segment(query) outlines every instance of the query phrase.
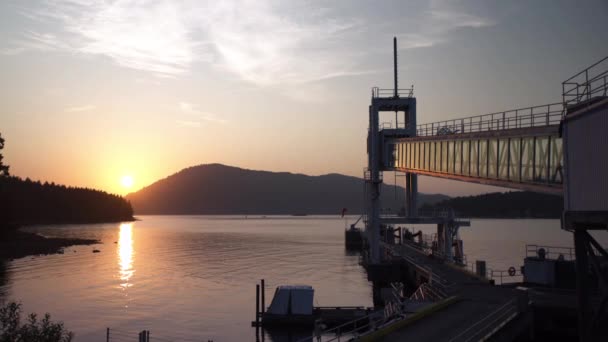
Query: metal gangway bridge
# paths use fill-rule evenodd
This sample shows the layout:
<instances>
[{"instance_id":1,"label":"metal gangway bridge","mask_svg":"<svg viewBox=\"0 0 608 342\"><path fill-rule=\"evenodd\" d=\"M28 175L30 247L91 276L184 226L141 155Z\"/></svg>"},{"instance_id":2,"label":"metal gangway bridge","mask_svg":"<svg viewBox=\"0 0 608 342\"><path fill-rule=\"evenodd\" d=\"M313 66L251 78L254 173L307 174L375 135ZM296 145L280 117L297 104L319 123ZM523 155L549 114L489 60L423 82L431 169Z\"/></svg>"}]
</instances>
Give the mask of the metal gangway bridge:
<instances>
[{"instance_id":1,"label":"metal gangway bridge","mask_svg":"<svg viewBox=\"0 0 608 342\"><path fill-rule=\"evenodd\" d=\"M368 164L364 174L366 184L365 233L369 249L365 262L370 280L387 284L396 259L403 260L419 268L412 260L427 260L419 257L419 252L382 242L382 230L391 225L402 224L437 223L437 249L442 252L446 263L455 263L451 253L457 228L464 223L452 217L425 217L419 214L417 205L418 175L428 176L516 189L555 194L567 192L567 162L566 144L562 136L564 121L569 114L590 111L602 111L608 107L608 56L562 83L562 102L417 125L416 104L413 88L403 89L398 88L396 39L394 42L394 89L372 88L367 142ZM445 271L449 278L458 279L451 282L463 284L468 299L452 317L454 325L444 320L441 325L449 329L460 325L459 317L478 319L503 307L503 303L514 303L506 308L510 310L518 301L515 295L504 297L505 290L487 289L479 282L470 282L451 271ZM383 216L380 198L380 187L385 171L402 173L405 178L405 216ZM380 112L394 112L395 122L380 122ZM489 333L500 328L504 321L498 320L486 328ZM464 340L478 340L476 334L459 335ZM443 263L424 266L436 269L444 269ZM593 246L579 253L587 253L594 258ZM402 333L403 337L418 337ZM601 222L593 227L604 227ZM482 309L469 303L477 303ZM584 237L592 240L586 232ZM577 259L584 254L577 253ZM513 318L511 310L508 317Z\"/></svg>"},{"instance_id":2,"label":"metal gangway bridge","mask_svg":"<svg viewBox=\"0 0 608 342\"><path fill-rule=\"evenodd\" d=\"M518 189L561 194L563 178L563 149L558 130L563 113L563 104L557 103L543 105L420 125L416 126L416 136L401 136L399 128L382 130L385 136L386 155L384 165L386 171L396 171Z\"/></svg>"}]
</instances>

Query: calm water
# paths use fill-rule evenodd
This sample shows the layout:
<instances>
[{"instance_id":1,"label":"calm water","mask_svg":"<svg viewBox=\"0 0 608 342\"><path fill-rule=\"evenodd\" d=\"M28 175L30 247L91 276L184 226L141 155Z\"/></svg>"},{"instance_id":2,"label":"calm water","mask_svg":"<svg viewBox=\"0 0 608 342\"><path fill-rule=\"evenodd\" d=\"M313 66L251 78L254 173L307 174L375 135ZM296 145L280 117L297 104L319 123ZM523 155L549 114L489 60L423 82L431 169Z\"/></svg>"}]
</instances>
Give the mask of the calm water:
<instances>
[{"instance_id":1,"label":"calm water","mask_svg":"<svg viewBox=\"0 0 608 342\"><path fill-rule=\"evenodd\" d=\"M0 285L0 297L22 301L25 311L50 312L55 320L63 320L68 328L75 332L77 341L105 341L105 330L108 326L116 331L115 341L125 340L126 334L136 335L137 331L149 329L154 340L219 341L251 341L255 339L255 330L249 326L255 312L255 282L262 278L267 280L267 304L275 286L281 284L309 284L315 287L315 304L324 306L343 305L372 306L372 288L358 262L358 256L346 254L343 247L344 220L332 217L278 217L260 218L181 216L144 216L134 223L35 227L29 229L47 236L75 237L100 239L104 244L93 246L77 246L66 249L66 254L24 258L8 263L4 283ZM572 246L572 235L559 229L559 220L472 220L472 227L460 230L469 260L485 259L491 268L500 269L521 265L526 243ZM91 253L96 247L101 253Z\"/></svg>"}]
</instances>

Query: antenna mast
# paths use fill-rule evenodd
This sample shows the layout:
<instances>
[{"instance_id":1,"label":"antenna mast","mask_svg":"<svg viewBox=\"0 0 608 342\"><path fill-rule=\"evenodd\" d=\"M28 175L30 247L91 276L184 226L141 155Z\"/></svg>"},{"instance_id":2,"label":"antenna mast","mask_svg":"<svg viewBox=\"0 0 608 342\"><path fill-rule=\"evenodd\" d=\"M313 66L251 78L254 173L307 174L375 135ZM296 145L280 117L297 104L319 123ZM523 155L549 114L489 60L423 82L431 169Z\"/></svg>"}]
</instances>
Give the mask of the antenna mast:
<instances>
[{"instance_id":1,"label":"antenna mast","mask_svg":"<svg viewBox=\"0 0 608 342\"><path fill-rule=\"evenodd\" d=\"M397 57L397 39L395 36L393 40L394 54L394 97L398 97L399 96L398 91L398 76Z\"/></svg>"}]
</instances>

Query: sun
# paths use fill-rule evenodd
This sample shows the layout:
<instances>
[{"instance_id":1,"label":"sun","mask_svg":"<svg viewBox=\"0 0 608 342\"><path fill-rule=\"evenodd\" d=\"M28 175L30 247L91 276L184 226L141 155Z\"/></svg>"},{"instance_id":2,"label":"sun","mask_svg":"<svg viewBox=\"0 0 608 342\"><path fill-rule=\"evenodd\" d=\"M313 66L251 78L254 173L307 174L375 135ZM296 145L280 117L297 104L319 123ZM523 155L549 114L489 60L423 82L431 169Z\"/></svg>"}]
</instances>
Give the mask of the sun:
<instances>
[{"instance_id":1,"label":"sun","mask_svg":"<svg viewBox=\"0 0 608 342\"><path fill-rule=\"evenodd\" d=\"M125 188L130 188L133 186L134 182L134 181L133 177L129 175L126 175L121 178L121 185Z\"/></svg>"}]
</instances>

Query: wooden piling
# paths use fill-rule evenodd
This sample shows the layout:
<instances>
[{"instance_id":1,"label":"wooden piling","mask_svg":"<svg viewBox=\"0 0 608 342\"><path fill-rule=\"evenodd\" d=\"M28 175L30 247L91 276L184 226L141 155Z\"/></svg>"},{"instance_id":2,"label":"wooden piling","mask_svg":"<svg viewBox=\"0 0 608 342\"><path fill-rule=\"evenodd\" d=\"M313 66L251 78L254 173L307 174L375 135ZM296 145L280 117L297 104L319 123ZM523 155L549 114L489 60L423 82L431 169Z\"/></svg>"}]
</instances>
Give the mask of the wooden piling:
<instances>
[{"instance_id":1,"label":"wooden piling","mask_svg":"<svg viewBox=\"0 0 608 342\"><path fill-rule=\"evenodd\" d=\"M140 332L138 336L139 336L138 342L149 342L150 340L150 331L146 330L144 330Z\"/></svg>"},{"instance_id":2,"label":"wooden piling","mask_svg":"<svg viewBox=\"0 0 608 342\"><path fill-rule=\"evenodd\" d=\"M106 342L109 342L110 340L110 330L109 326L106 330Z\"/></svg>"},{"instance_id":3,"label":"wooden piling","mask_svg":"<svg viewBox=\"0 0 608 342\"><path fill-rule=\"evenodd\" d=\"M263 279L261 279L261 314L263 315L265 312L265 280Z\"/></svg>"},{"instance_id":4,"label":"wooden piling","mask_svg":"<svg viewBox=\"0 0 608 342\"><path fill-rule=\"evenodd\" d=\"M260 316L260 308L259 310L260 302L260 285L258 284L256 284L256 312L255 316L256 320L256 327L259 326Z\"/></svg>"}]
</instances>

